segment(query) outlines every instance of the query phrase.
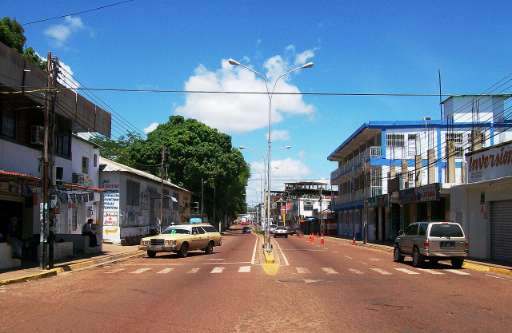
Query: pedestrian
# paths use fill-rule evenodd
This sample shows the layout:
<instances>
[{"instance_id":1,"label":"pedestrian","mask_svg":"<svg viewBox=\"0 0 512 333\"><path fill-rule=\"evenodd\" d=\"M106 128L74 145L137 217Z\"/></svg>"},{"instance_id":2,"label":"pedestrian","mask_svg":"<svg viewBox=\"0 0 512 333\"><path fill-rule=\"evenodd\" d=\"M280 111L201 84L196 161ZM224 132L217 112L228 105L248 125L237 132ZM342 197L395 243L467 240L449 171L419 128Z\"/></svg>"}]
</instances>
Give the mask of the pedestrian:
<instances>
[{"instance_id":1,"label":"pedestrian","mask_svg":"<svg viewBox=\"0 0 512 333\"><path fill-rule=\"evenodd\" d=\"M95 226L93 223L93 219L89 218L82 228L82 235L85 235L89 236L89 247L96 247L97 245L97 239L95 231Z\"/></svg>"},{"instance_id":2,"label":"pedestrian","mask_svg":"<svg viewBox=\"0 0 512 333\"><path fill-rule=\"evenodd\" d=\"M19 235L20 234L18 226L18 218L14 216L9 219L9 221L6 240L10 245L12 249L14 258L22 258L22 252L23 242L20 240Z\"/></svg>"}]
</instances>

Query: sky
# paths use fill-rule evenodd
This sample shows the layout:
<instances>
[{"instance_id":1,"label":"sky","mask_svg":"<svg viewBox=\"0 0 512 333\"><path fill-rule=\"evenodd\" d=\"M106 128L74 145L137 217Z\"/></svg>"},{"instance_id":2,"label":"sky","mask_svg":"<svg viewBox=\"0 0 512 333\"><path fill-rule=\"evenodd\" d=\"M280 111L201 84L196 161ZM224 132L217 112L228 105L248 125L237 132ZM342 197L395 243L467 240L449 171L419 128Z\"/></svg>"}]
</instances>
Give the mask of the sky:
<instances>
[{"instance_id":1,"label":"sky","mask_svg":"<svg viewBox=\"0 0 512 333\"><path fill-rule=\"evenodd\" d=\"M321 1L307 2L289 1L193 1L136 0L125 4L92 12L25 26L27 44L44 56L49 50L61 60L76 81L68 84L89 87L250 91L265 91L264 80L249 71L228 64L227 59L233 58L261 73L270 83L287 70L311 61L315 67L293 73L279 82L275 91L298 92L328 91L333 92L383 92L438 93L437 71L441 70L443 91L447 93L480 93L511 72L512 44L506 41L512 32L509 16L512 5L509 1ZM282 190L284 181L326 179L337 166L327 160L327 156L361 124L370 120L418 120L426 116L440 118L438 97L357 97L305 96L299 95L274 95L272 112L273 144L272 156L273 190ZM268 129L268 98L264 95L221 95L102 92L94 92L114 113L112 131L114 138L130 128L146 134L175 113L197 119L232 136L234 147L244 146L243 154L251 166L252 174L247 191L247 201L254 204L261 196L261 182ZM111 0L66 1L48 0L1 0L0 15L13 17L22 23L105 5L117 1Z\"/></svg>"}]
</instances>

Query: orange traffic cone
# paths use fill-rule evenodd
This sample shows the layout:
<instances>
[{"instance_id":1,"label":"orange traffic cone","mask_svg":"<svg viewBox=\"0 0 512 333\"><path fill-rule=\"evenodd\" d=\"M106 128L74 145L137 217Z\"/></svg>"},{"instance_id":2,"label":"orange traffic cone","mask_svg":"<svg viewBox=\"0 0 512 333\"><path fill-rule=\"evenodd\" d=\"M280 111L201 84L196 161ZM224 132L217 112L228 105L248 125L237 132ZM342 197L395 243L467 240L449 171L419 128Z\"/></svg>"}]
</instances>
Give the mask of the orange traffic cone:
<instances>
[{"instance_id":1,"label":"orange traffic cone","mask_svg":"<svg viewBox=\"0 0 512 333\"><path fill-rule=\"evenodd\" d=\"M324 247L325 247L325 241L323 236L321 236L320 241L321 246Z\"/></svg>"},{"instance_id":2,"label":"orange traffic cone","mask_svg":"<svg viewBox=\"0 0 512 333\"><path fill-rule=\"evenodd\" d=\"M352 241L352 245L356 245L355 238L355 236L354 236Z\"/></svg>"}]
</instances>

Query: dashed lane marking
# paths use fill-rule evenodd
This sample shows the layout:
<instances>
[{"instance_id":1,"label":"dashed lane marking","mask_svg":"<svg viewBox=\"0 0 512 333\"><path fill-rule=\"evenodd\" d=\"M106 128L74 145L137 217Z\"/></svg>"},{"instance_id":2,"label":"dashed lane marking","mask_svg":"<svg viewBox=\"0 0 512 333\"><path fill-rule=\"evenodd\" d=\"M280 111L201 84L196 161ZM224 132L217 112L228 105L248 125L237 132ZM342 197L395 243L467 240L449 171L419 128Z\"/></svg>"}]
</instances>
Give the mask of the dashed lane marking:
<instances>
[{"instance_id":1,"label":"dashed lane marking","mask_svg":"<svg viewBox=\"0 0 512 333\"><path fill-rule=\"evenodd\" d=\"M239 266L238 272L241 273L250 273L251 271L251 266L241 266L240 268Z\"/></svg>"},{"instance_id":2,"label":"dashed lane marking","mask_svg":"<svg viewBox=\"0 0 512 333\"><path fill-rule=\"evenodd\" d=\"M353 268L349 268L348 271L349 271L356 274L360 275L364 274L363 272Z\"/></svg>"},{"instance_id":3,"label":"dashed lane marking","mask_svg":"<svg viewBox=\"0 0 512 333\"><path fill-rule=\"evenodd\" d=\"M393 274L389 272L379 268L369 268L372 270L382 275L391 275Z\"/></svg>"},{"instance_id":4,"label":"dashed lane marking","mask_svg":"<svg viewBox=\"0 0 512 333\"><path fill-rule=\"evenodd\" d=\"M209 272L215 274L222 273L224 271L224 267L215 267Z\"/></svg>"},{"instance_id":5,"label":"dashed lane marking","mask_svg":"<svg viewBox=\"0 0 512 333\"><path fill-rule=\"evenodd\" d=\"M352 260L353 258L351 256L345 255L345 259L346 257L347 259Z\"/></svg>"},{"instance_id":6,"label":"dashed lane marking","mask_svg":"<svg viewBox=\"0 0 512 333\"><path fill-rule=\"evenodd\" d=\"M337 271L332 268L328 267L322 267L322 270L327 274L340 274Z\"/></svg>"},{"instance_id":7,"label":"dashed lane marking","mask_svg":"<svg viewBox=\"0 0 512 333\"><path fill-rule=\"evenodd\" d=\"M119 268L105 272L107 274L112 274L120 272L126 269L124 268Z\"/></svg>"},{"instance_id":8,"label":"dashed lane marking","mask_svg":"<svg viewBox=\"0 0 512 333\"><path fill-rule=\"evenodd\" d=\"M461 275L465 275L463 276L469 275L471 274L460 270L454 269L446 269L443 271L447 271L454 274Z\"/></svg>"},{"instance_id":9,"label":"dashed lane marking","mask_svg":"<svg viewBox=\"0 0 512 333\"><path fill-rule=\"evenodd\" d=\"M187 274L194 274L198 272L200 268L196 267L193 268L188 271L187 270Z\"/></svg>"},{"instance_id":10,"label":"dashed lane marking","mask_svg":"<svg viewBox=\"0 0 512 333\"><path fill-rule=\"evenodd\" d=\"M373 261L380 261L380 259L378 258L371 258L368 260Z\"/></svg>"},{"instance_id":11,"label":"dashed lane marking","mask_svg":"<svg viewBox=\"0 0 512 333\"><path fill-rule=\"evenodd\" d=\"M140 268L136 270L129 273L136 274L140 274L145 272L151 269L152 268Z\"/></svg>"},{"instance_id":12,"label":"dashed lane marking","mask_svg":"<svg viewBox=\"0 0 512 333\"><path fill-rule=\"evenodd\" d=\"M296 270L298 274L308 274L310 273L309 269L308 269L304 267L296 267Z\"/></svg>"},{"instance_id":13,"label":"dashed lane marking","mask_svg":"<svg viewBox=\"0 0 512 333\"><path fill-rule=\"evenodd\" d=\"M157 272L157 274L166 274L174 270L174 268L165 268Z\"/></svg>"},{"instance_id":14,"label":"dashed lane marking","mask_svg":"<svg viewBox=\"0 0 512 333\"><path fill-rule=\"evenodd\" d=\"M407 268L393 268L396 270L406 274L413 275L419 275L420 273L406 269Z\"/></svg>"},{"instance_id":15,"label":"dashed lane marking","mask_svg":"<svg viewBox=\"0 0 512 333\"><path fill-rule=\"evenodd\" d=\"M419 268L420 271L435 275L444 275L444 273L434 270L430 269Z\"/></svg>"}]
</instances>

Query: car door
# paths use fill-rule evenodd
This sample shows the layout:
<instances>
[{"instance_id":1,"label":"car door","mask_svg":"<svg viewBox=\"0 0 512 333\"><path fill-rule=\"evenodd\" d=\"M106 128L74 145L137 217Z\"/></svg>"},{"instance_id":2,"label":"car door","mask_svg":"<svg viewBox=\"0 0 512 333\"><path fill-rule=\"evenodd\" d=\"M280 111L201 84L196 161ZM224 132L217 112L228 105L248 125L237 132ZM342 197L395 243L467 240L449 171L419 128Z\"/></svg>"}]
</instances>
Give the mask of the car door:
<instances>
[{"instance_id":1,"label":"car door","mask_svg":"<svg viewBox=\"0 0 512 333\"><path fill-rule=\"evenodd\" d=\"M209 238L208 240L208 235L205 230L201 227L198 226L197 228L199 237L198 243L199 249L202 249L206 248Z\"/></svg>"},{"instance_id":2,"label":"car door","mask_svg":"<svg viewBox=\"0 0 512 333\"><path fill-rule=\"evenodd\" d=\"M415 222L406 228L401 248L402 252L408 253L412 253L414 239L417 235L418 226Z\"/></svg>"},{"instance_id":3,"label":"car door","mask_svg":"<svg viewBox=\"0 0 512 333\"><path fill-rule=\"evenodd\" d=\"M191 247L190 249L193 250L201 249L201 244L202 238L201 240L202 235L199 232L197 227L192 227L192 232L191 239L190 243Z\"/></svg>"}]
</instances>

